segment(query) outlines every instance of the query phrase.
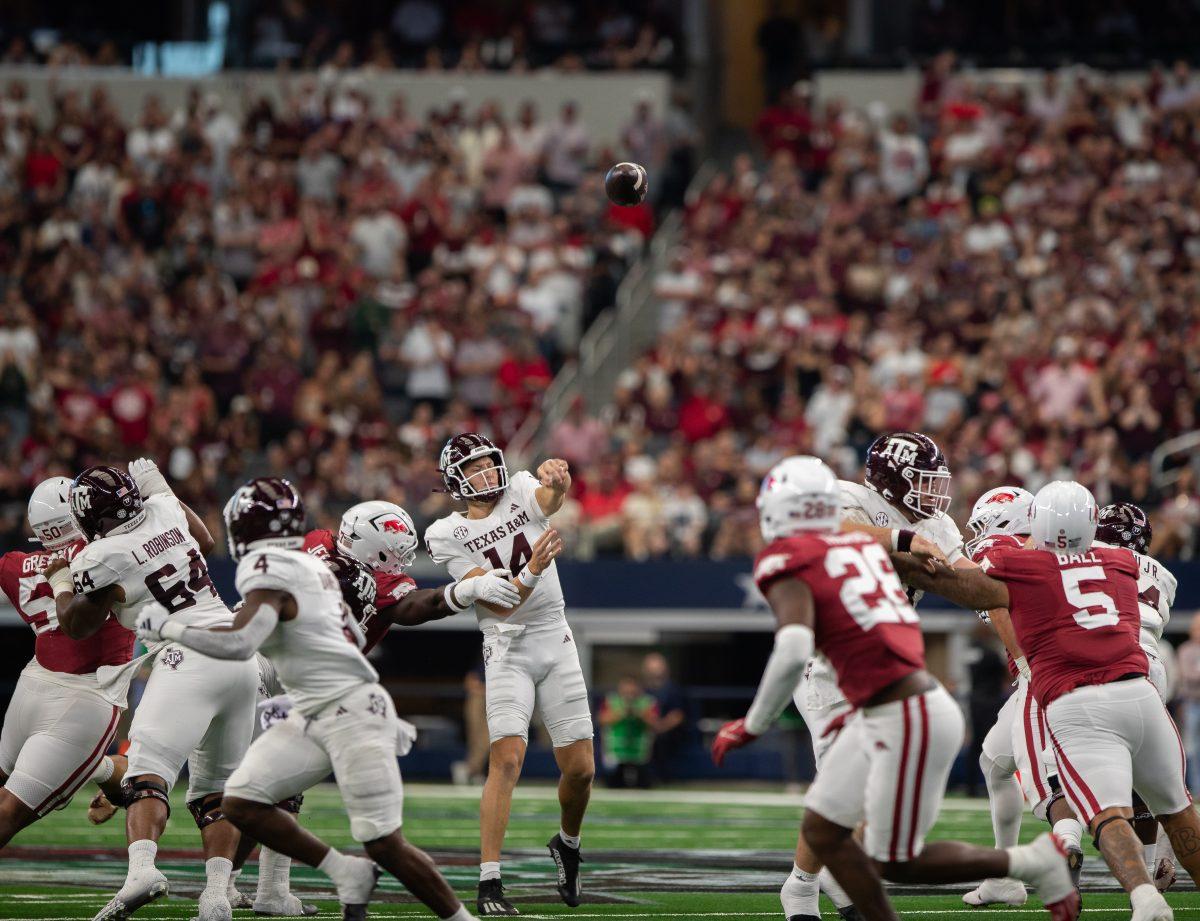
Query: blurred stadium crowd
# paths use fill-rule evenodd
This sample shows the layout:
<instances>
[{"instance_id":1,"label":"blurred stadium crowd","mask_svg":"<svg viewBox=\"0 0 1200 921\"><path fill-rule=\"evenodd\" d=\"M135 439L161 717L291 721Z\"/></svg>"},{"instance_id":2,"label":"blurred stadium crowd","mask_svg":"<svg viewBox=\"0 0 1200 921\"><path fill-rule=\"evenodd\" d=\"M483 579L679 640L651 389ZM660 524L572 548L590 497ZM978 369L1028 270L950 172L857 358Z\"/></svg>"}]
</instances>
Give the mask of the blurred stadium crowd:
<instances>
[{"instance_id":1,"label":"blurred stadium crowd","mask_svg":"<svg viewBox=\"0 0 1200 921\"><path fill-rule=\"evenodd\" d=\"M359 498L393 498L423 523L444 511L435 457L448 433L478 427L506 440L517 429L592 317L612 304L617 284L665 208L682 201L697 135L681 102L662 113L635 99L619 151L600 150L570 105L555 114L526 107L508 123L492 105L469 112L459 99L423 119L409 113L401 96L375 108L357 80L292 79L282 105L258 102L243 119L199 90L176 112L149 98L137 123L122 124L102 90L60 93L52 117L37 120L18 81L0 97L0 489L3 528L14 543L31 482L103 458L158 455L188 501L213 513L234 482L261 470L293 472L322 524ZM576 553L736 557L758 549L754 498L760 476L782 454L814 450L852 477L869 440L888 428L920 428L941 441L957 478L954 510L961 518L982 490L1005 481L1036 487L1071 470L1105 501L1131 498L1156 514L1156 556L1191 553L1200 501L1190 473L1165 495L1152 485L1148 455L1165 436L1198 428L1196 257L1200 257L1200 203L1195 164L1200 118L1200 84L1184 66L1137 84L1050 75L1032 91L970 84L946 55L929 66L914 119L812 99L802 83L757 119L758 156L742 155L686 201L685 235L655 281L663 319L656 344L621 376L613 404L594 418L578 407L549 436L545 451L572 461L578 488L560 523ZM599 180L613 158L646 163L659 199L636 210L608 207Z\"/></svg>"}]
</instances>

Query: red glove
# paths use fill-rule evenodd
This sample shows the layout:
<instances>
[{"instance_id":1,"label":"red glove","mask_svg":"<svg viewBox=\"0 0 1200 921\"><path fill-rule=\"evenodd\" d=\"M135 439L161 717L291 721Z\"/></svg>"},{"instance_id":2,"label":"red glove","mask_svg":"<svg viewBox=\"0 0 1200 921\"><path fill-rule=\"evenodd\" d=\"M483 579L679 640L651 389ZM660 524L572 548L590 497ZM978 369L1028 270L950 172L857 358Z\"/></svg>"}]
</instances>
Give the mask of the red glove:
<instances>
[{"instance_id":1,"label":"red glove","mask_svg":"<svg viewBox=\"0 0 1200 921\"><path fill-rule=\"evenodd\" d=\"M712 756L716 766L721 767L728 752L742 747L756 740L758 736L748 732L745 728L745 719L738 719L724 725L717 734L712 747Z\"/></svg>"}]
</instances>

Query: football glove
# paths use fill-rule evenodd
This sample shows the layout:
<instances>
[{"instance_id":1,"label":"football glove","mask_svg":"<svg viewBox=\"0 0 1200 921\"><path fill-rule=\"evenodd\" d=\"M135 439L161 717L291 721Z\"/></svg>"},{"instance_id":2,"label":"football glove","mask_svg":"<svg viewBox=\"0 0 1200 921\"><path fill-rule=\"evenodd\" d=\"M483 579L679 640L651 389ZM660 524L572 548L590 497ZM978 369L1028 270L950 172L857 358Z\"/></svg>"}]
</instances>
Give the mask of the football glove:
<instances>
[{"instance_id":1,"label":"football glove","mask_svg":"<svg viewBox=\"0 0 1200 921\"><path fill-rule=\"evenodd\" d=\"M510 573L507 569L496 569L475 577L460 580L454 587L454 595L465 608L476 601L511 609L521 603L520 591L509 581Z\"/></svg>"},{"instance_id":2,"label":"football glove","mask_svg":"<svg viewBox=\"0 0 1200 921\"><path fill-rule=\"evenodd\" d=\"M137 635L145 641L157 642L167 638L163 636L162 630L170 620L170 614L165 607L158 603L152 602L144 607L138 617L135 628Z\"/></svg>"},{"instance_id":3,"label":"football glove","mask_svg":"<svg viewBox=\"0 0 1200 921\"><path fill-rule=\"evenodd\" d=\"M712 757L716 767L721 767L728 752L745 746L756 740L758 736L748 732L745 727L743 718L724 724L714 740L712 748Z\"/></svg>"},{"instance_id":4,"label":"football glove","mask_svg":"<svg viewBox=\"0 0 1200 921\"><path fill-rule=\"evenodd\" d=\"M129 463L128 470L144 500L152 495L168 494L172 492L167 482L154 461L148 458L139 458Z\"/></svg>"}]
</instances>

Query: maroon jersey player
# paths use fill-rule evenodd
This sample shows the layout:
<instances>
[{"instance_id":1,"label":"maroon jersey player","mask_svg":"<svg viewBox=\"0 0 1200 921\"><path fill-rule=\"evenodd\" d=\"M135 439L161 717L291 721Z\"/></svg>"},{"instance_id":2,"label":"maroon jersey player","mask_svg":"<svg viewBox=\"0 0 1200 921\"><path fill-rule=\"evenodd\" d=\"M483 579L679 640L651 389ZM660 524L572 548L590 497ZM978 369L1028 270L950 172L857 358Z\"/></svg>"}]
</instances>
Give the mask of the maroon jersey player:
<instances>
[{"instance_id":1,"label":"maroon jersey player","mask_svg":"<svg viewBox=\"0 0 1200 921\"><path fill-rule=\"evenodd\" d=\"M71 480L56 476L38 485L29 503L29 523L41 548L26 552L14 550L0 557L0 588L35 635L35 655L20 675L0 736L0 847L5 846L15 833L53 809L64 806L81 786L94 778L118 796L124 759L112 760L105 754L115 735L120 713L126 706L122 681L98 679L98 670L131 662L135 635L109 616L97 632L84 639L71 639L59 626L53 589L44 572L54 557L73 558L85 544L66 504Z\"/></svg>"},{"instance_id":2,"label":"maroon jersey player","mask_svg":"<svg viewBox=\"0 0 1200 921\"><path fill-rule=\"evenodd\" d=\"M418 589L415 580L404 571L414 562L418 540L412 519L404 509L394 503L372 500L354 505L344 514L336 538L329 530L313 530L306 535L303 550L323 558L335 553L353 557L372 571L376 580L375 614L361 625L365 639L364 652L368 652L380 642L392 625L412 626L447 617L471 607L476 598L507 608L515 606L521 598L509 581L507 571L498 570L435 589Z\"/></svg>"},{"instance_id":3,"label":"maroon jersey player","mask_svg":"<svg viewBox=\"0 0 1200 921\"><path fill-rule=\"evenodd\" d=\"M1185 781L1185 756L1177 731L1148 677L1148 660L1139 645L1138 566L1130 550L1092 546L1097 522L1097 506L1090 492L1079 483L1055 481L1038 492L1030 516L1033 550L996 549L981 558L979 570L948 572L901 555L896 559L907 577L953 601L978 609L1008 608L1018 641L1032 668L1032 692L1044 712L1064 791L1091 831L1112 872L1130 895L1134 921L1160 921L1172 915L1147 873L1140 844L1129 823L1133 816L1131 788L1136 790L1176 843L1179 859L1198 882L1200 874L1200 819L1192 808Z\"/></svg>"},{"instance_id":4,"label":"maroon jersey player","mask_svg":"<svg viewBox=\"0 0 1200 921\"><path fill-rule=\"evenodd\" d=\"M1054 919L1074 919L1078 904L1061 847L1049 833L1029 845L1000 850L952 842L924 841L938 814L948 776L963 741L964 721L956 702L926 670L918 618L882 545L862 533L839 533L838 481L826 465L812 457L791 457L778 464L765 479L757 502L766 546L756 561L755 577L778 621L775 647L747 716L722 728L713 750L718 763L728 750L746 744L770 727L789 700L808 659L817 651L827 656L853 709L808 793L802 836L868 921L898 918L886 897L879 877L903 883L958 882L993 877L1017 877L1035 885ZM852 831L865 820L865 841L859 846Z\"/></svg>"}]
</instances>

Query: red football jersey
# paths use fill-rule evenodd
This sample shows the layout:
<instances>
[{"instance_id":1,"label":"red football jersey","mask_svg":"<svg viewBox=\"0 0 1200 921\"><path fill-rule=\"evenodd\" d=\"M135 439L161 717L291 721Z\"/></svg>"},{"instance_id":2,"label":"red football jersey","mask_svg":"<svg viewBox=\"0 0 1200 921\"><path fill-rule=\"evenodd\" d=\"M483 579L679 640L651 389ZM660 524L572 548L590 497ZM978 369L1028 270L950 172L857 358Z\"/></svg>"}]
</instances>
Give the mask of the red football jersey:
<instances>
[{"instance_id":1,"label":"red football jersey","mask_svg":"<svg viewBox=\"0 0 1200 921\"><path fill-rule=\"evenodd\" d=\"M775 540L761 551L755 562L754 579L764 595L779 579L794 578L803 581L813 593L815 612L814 632L816 648L828 658L838 677L839 686L849 702L860 707L885 688L925 666L923 641L918 618L891 563L887 551L867 534L855 533L802 534Z\"/></svg>"},{"instance_id":2,"label":"red football jersey","mask_svg":"<svg viewBox=\"0 0 1200 921\"><path fill-rule=\"evenodd\" d=\"M35 657L38 664L49 671L80 675L92 674L102 665L123 665L131 660L135 642L134 633L124 627L113 617L108 617L97 632L83 640L72 639L59 629L55 602L50 585L43 573L53 555L44 549L28 553L13 550L0 557L0 587L20 616L35 632ZM66 549L67 559L73 558L86 543L81 540Z\"/></svg>"},{"instance_id":3,"label":"red football jersey","mask_svg":"<svg viewBox=\"0 0 1200 921\"><path fill-rule=\"evenodd\" d=\"M1094 547L1085 554L1058 554L1042 550L995 549L982 558L979 565L987 574L1006 583L1010 597L1010 614L1018 640L1033 672L1032 690L1039 705L1045 709L1057 698L1081 686L1108 683L1129 674L1148 675L1148 661L1139 644L1140 615L1137 598L1138 563L1128 549Z\"/></svg>"},{"instance_id":4,"label":"red football jersey","mask_svg":"<svg viewBox=\"0 0 1200 921\"><path fill-rule=\"evenodd\" d=\"M1012 535L993 535L982 539L973 549L971 555L971 560L977 564L991 551L1002 548L1017 549L1024 549L1026 538ZM1018 677L1019 673L1016 663L1011 654L1006 651L1007 665L1010 676L1014 681ZM986 620L986 612L980 612L980 617Z\"/></svg>"},{"instance_id":5,"label":"red football jersey","mask_svg":"<svg viewBox=\"0 0 1200 921\"><path fill-rule=\"evenodd\" d=\"M376 609L381 612L395 604L417 587L415 580L405 574L397 575L379 572L375 572L376 590ZM303 548L306 552L324 558L336 550L335 536L328 529L318 529L309 532L305 538ZM391 622L385 617L377 616L372 618L366 623L364 653L369 652L381 641L391 627Z\"/></svg>"}]
</instances>

